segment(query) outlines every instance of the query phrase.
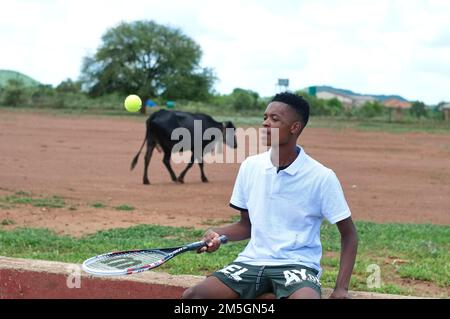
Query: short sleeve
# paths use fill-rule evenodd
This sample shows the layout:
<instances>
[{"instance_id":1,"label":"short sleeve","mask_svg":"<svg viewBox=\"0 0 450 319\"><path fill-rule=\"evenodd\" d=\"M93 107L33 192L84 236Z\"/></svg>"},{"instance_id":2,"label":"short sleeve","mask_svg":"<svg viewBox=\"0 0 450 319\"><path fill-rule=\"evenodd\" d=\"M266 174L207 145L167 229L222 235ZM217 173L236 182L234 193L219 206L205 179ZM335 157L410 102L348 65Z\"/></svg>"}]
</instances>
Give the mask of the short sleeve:
<instances>
[{"instance_id":1,"label":"short sleeve","mask_svg":"<svg viewBox=\"0 0 450 319\"><path fill-rule=\"evenodd\" d=\"M245 175L246 175L245 171L246 161L244 161L241 165L236 179L232 194L230 201L230 206L234 207L235 208L239 208L243 210L247 210L247 199L248 195L247 194L245 185L246 181Z\"/></svg>"},{"instance_id":2,"label":"short sleeve","mask_svg":"<svg viewBox=\"0 0 450 319\"><path fill-rule=\"evenodd\" d=\"M340 183L335 173L330 169L327 175L322 184L321 191L321 211L323 216L332 224L334 224L351 216L351 212L344 195L344 193Z\"/></svg>"}]
</instances>

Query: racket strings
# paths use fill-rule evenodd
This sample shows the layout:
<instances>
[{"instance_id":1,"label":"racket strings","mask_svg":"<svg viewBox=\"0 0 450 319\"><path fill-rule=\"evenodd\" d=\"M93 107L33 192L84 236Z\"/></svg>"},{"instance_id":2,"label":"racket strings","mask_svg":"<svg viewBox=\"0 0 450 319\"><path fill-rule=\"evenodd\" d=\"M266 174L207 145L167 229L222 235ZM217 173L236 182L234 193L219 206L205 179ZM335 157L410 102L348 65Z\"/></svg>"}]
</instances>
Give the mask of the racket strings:
<instances>
[{"instance_id":1,"label":"racket strings","mask_svg":"<svg viewBox=\"0 0 450 319\"><path fill-rule=\"evenodd\" d=\"M104 271L113 270L124 270L130 268L139 268L159 261L168 255L160 251L140 251L138 252L129 252L117 255L108 255L94 261L88 265L91 269L95 269Z\"/></svg>"}]
</instances>

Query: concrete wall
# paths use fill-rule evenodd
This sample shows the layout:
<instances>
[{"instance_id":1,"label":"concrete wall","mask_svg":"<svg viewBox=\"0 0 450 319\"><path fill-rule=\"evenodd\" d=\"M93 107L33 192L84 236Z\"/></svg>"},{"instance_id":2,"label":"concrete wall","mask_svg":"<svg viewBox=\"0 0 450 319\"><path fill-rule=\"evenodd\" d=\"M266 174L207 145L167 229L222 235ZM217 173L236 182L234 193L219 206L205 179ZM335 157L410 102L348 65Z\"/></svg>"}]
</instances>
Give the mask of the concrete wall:
<instances>
[{"instance_id":1,"label":"concrete wall","mask_svg":"<svg viewBox=\"0 0 450 319\"><path fill-rule=\"evenodd\" d=\"M0 257L0 299L135 299L179 299L185 289L201 281L205 277L188 275L180 276L175 276L160 272L149 271L133 275L107 278L93 277L82 272L81 265L57 262L34 260ZM353 298L369 299L394 298L408 298L403 296L359 292L349 292ZM324 299L331 293L331 289L323 289Z\"/></svg>"}]
</instances>

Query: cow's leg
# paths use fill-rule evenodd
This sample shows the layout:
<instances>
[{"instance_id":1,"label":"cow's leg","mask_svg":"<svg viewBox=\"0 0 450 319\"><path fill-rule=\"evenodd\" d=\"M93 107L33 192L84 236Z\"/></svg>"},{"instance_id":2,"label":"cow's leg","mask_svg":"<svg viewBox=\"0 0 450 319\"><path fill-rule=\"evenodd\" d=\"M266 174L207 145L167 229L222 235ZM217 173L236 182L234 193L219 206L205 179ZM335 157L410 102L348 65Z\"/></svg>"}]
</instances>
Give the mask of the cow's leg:
<instances>
[{"instance_id":1,"label":"cow's leg","mask_svg":"<svg viewBox=\"0 0 450 319\"><path fill-rule=\"evenodd\" d=\"M202 182L208 182L208 180L205 174L204 173L204 165L203 161L200 161L199 164L200 169L201 173L201 178Z\"/></svg>"},{"instance_id":2,"label":"cow's leg","mask_svg":"<svg viewBox=\"0 0 450 319\"><path fill-rule=\"evenodd\" d=\"M163 162L170 174L172 181L176 182L177 180L176 176L172 168L171 167L170 162L171 152L169 151L167 152L165 151L163 159Z\"/></svg>"},{"instance_id":3,"label":"cow's leg","mask_svg":"<svg viewBox=\"0 0 450 319\"><path fill-rule=\"evenodd\" d=\"M191 159L189 163L186 168L182 171L178 178L178 182L183 183L184 183L184 178L188 170L193 166L194 162L194 152L191 157Z\"/></svg>"},{"instance_id":4,"label":"cow's leg","mask_svg":"<svg viewBox=\"0 0 450 319\"><path fill-rule=\"evenodd\" d=\"M148 144L146 154L145 153L144 171L143 184L147 185L150 184L148 177L148 168L152 154L154 149L154 145L152 144Z\"/></svg>"}]
</instances>

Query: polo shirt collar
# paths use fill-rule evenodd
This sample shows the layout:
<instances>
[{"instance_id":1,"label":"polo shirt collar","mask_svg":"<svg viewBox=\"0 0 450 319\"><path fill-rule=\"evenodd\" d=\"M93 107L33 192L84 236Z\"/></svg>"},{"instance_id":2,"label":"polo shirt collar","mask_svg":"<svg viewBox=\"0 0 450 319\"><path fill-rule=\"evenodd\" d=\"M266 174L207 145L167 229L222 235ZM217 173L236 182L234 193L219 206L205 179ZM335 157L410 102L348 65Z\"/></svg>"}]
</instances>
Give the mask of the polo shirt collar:
<instances>
[{"instance_id":1,"label":"polo shirt collar","mask_svg":"<svg viewBox=\"0 0 450 319\"><path fill-rule=\"evenodd\" d=\"M306 155L303 149L298 145L297 144L297 149L301 149L296 159L288 167L283 170L282 171L290 175L295 175L300 168L306 156ZM276 169L276 167L272 164L271 160L271 156L272 148L270 148L270 149L266 154L265 162L264 167L267 170L274 168Z\"/></svg>"}]
</instances>

